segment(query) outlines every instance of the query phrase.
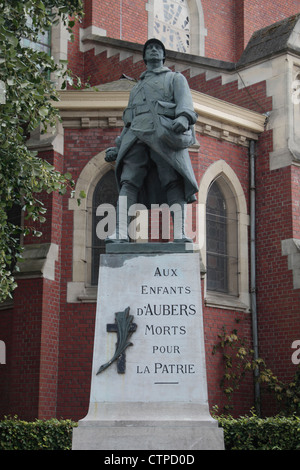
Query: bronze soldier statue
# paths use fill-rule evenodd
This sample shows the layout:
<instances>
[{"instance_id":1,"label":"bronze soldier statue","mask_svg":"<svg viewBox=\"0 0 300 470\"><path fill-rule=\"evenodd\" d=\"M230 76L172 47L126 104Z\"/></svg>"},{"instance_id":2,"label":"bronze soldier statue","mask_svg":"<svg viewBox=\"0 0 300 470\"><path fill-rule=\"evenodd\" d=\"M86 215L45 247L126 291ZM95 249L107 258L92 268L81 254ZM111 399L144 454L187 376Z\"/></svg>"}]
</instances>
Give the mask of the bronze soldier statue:
<instances>
[{"instance_id":1,"label":"bronze soldier statue","mask_svg":"<svg viewBox=\"0 0 300 470\"><path fill-rule=\"evenodd\" d=\"M181 73L173 72L168 68L164 66L165 58L165 48L162 42L154 38L149 40L144 44L143 55L146 69L131 92L128 105L123 115L124 127L120 136L116 140L116 147L107 148L105 160L109 162L116 161L116 176L119 193L119 199L117 207L117 226L116 233L105 242L122 241L128 241L128 234L127 227L120 227L118 223L120 210L127 210L132 204L142 203L149 209L152 204L159 204L166 203L170 206L177 207L180 214L179 218L172 214L174 223L174 242L192 242L185 234L185 214L186 204L195 201L198 188L187 148L195 142L194 125L197 119L197 115L194 110L190 90L186 79ZM126 195L127 207L121 209L120 198Z\"/></svg>"}]
</instances>

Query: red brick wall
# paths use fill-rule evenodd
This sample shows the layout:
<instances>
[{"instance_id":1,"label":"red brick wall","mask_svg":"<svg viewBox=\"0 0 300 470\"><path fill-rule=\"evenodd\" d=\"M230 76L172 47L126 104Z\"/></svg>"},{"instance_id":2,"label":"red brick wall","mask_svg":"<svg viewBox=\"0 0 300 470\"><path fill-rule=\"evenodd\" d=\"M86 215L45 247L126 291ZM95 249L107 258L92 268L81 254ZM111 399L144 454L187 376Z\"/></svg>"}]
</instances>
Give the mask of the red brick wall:
<instances>
[{"instance_id":1,"label":"red brick wall","mask_svg":"<svg viewBox=\"0 0 300 470\"><path fill-rule=\"evenodd\" d=\"M93 25L106 30L107 37L133 42L142 43L147 40L147 34L148 24L147 22L148 14L145 7L147 0L93 0L86 2L86 14L84 20L84 28Z\"/></svg>"},{"instance_id":2,"label":"red brick wall","mask_svg":"<svg viewBox=\"0 0 300 470\"><path fill-rule=\"evenodd\" d=\"M257 149L256 168L256 196L257 200L256 219L257 231L256 235L257 255L257 302L259 337L259 354L266 362L269 368L282 380L286 382L290 382L297 368L291 361L292 350L291 346L292 342L300 337L300 324L298 312L300 311L299 298L299 290L293 290L292 271L288 270L288 263L287 256L281 256L281 241L287 239L299 236L298 225L299 216L298 197L299 188L298 181L298 169L290 167L269 171L269 153L272 149L272 140L270 132L266 132L259 142ZM264 396L264 409L271 414L274 410L270 409L268 396Z\"/></svg>"},{"instance_id":3,"label":"red brick wall","mask_svg":"<svg viewBox=\"0 0 300 470\"><path fill-rule=\"evenodd\" d=\"M300 171L298 166L291 166L291 189L292 211L292 215L293 233L293 237L300 239L300 182ZM300 333L299 336L300 338Z\"/></svg>"},{"instance_id":4,"label":"red brick wall","mask_svg":"<svg viewBox=\"0 0 300 470\"><path fill-rule=\"evenodd\" d=\"M204 18L204 23L207 33L205 40L205 56L217 59L234 62L238 60L247 44L253 32L280 20L300 12L299 0L291 0L284 2L278 0L262 2L258 0L219 0L212 2L208 0L201 0ZM92 0L86 3L86 14L82 26L85 28L91 25L104 29L109 37L137 43L144 43L148 37L148 13L146 9L147 0Z\"/></svg>"},{"instance_id":5,"label":"red brick wall","mask_svg":"<svg viewBox=\"0 0 300 470\"><path fill-rule=\"evenodd\" d=\"M81 419L86 415L88 410L91 379L91 372L93 352L95 315L96 309L96 304L67 304L62 302L63 306L60 321L59 371L57 401L57 416L62 416L66 418Z\"/></svg>"},{"instance_id":6,"label":"red brick wall","mask_svg":"<svg viewBox=\"0 0 300 470\"><path fill-rule=\"evenodd\" d=\"M55 280L39 279L19 279L17 288L14 294L14 308L5 312L1 312L0 331L2 337L2 317L7 322L6 327L11 336L11 341L8 341L8 364L3 368L4 378L6 373L6 385L3 378L4 392L9 382L9 392L6 397L3 407L4 413L16 414L22 417L30 419L34 417L48 418L56 415L57 364L58 352L60 302L60 263L59 258L55 265ZM38 224L28 220L27 224L43 232L42 238L37 238L31 235L25 237L25 244L44 243L54 243L60 246L62 230L62 219L61 197L56 193L49 195L43 193L37 197L47 206L46 220L45 224ZM54 152L41 152L40 157L45 159L59 170L63 169L62 156Z\"/></svg>"},{"instance_id":7,"label":"red brick wall","mask_svg":"<svg viewBox=\"0 0 300 470\"><path fill-rule=\"evenodd\" d=\"M245 32L244 45L246 46L253 32L288 17L300 12L300 4L299 0L291 0L284 2L280 0L268 0L264 1L256 0L244 0L244 26Z\"/></svg>"},{"instance_id":8,"label":"red brick wall","mask_svg":"<svg viewBox=\"0 0 300 470\"><path fill-rule=\"evenodd\" d=\"M299 0L291 0L284 2L278 0L262 2L258 0L219 0L212 2L208 0L201 0L204 18L204 23L207 33L205 40L205 57L234 62L239 59L253 32L280 20L300 12ZM75 42L69 45L69 60L70 66L74 73L82 77L84 64L83 53L78 52L79 26L85 28L92 25L105 30L107 37L143 44L148 39L148 13L146 9L147 0L93 0L86 2L85 15L81 25L77 25L74 30ZM86 77L90 76L86 71Z\"/></svg>"},{"instance_id":9,"label":"red brick wall","mask_svg":"<svg viewBox=\"0 0 300 470\"><path fill-rule=\"evenodd\" d=\"M242 86L239 88L237 80L223 85L221 77L217 77L208 81L205 78L205 74L200 74L189 79L188 79L191 89L193 89L230 103L238 105L262 114L272 109L272 98L266 96L266 81L259 82L248 87Z\"/></svg>"},{"instance_id":10,"label":"red brick wall","mask_svg":"<svg viewBox=\"0 0 300 470\"><path fill-rule=\"evenodd\" d=\"M24 419L32 419L36 417L49 418L56 415L57 363L58 349L59 301L58 297L59 283L42 279L18 280L18 288L15 292L14 299L14 309L6 312L7 328L11 329L11 338L8 342L7 361L1 380L5 395L1 397L1 415L6 414L16 415Z\"/></svg>"},{"instance_id":11,"label":"red brick wall","mask_svg":"<svg viewBox=\"0 0 300 470\"><path fill-rule=\"evenodd\" d=\"M68 197L64 197L63 218L64 235L61 244L62 255L61 260L60 336L59 357L59 366L57 412L57 416L61 416L74 419L82 419L86 414L88 409L90 388L96 306L96 303L86 304L67 303L67 283L72 281L73 237L73 211L68 210ZM115 129L92 129L65 129L65 166L64 171L70 171L76 180L89 160L102 150L114 144L115 139L121 130Z\"/></svg>"},{"instance_id":12,"label":"red brick wall","mask_svg":"<svg viewBox=\"0 0 300 470\"><path fill-rule=\"evenodd\" d=\"M235 3L235 23L234 27L235 33L235 56L234 60L237 61L240 57L246 45L244 39L245 30L244 17L244 0L236 0Z\"/></svg>"},{"instance_id":13,"label":"red brick wall","mask_svg":"<svg viewBox=\"0 0 300 470\"><path fill-rule=\"evenodd\" d=\"M133 63L132 56L120 62L118 54L113 56L108 59L106 57L106 52L94 56L94 49L93 49L85 53L85 81L90 76L90 85L97 85L121 79L123 73L132 78L138 79L140 75L145 69L145 65L143 61Z\"/></svg>"},{"instance_id":14,"label":"red brick wall","mask_svg":"<svg viewBox=\"0 0 300 470\"><path fill-rule=\"evenodd\" d=\"M226 61L235 61L235 30L234 26L235 20L235 0L217 0L213 2L209 0L201 0L204 16L204 22L207 33L205 40L205 57L209 57Z\"/></svg>"},{"instance_id":15,"label":"red brick wall","mask_svg":"<svg viewBox=\"0 0 300 470\"><path fill-rule=\"evenodd\" d=\"M95 85L118 79L124 72L137 79L141 72L132 62L132 57L120 64L117 56L112 57L108 69L105 59L106 53L94 55L94 50L90 50L85 53L79 52L79 27L85 28L92 25L106 30L108 37L119 39L121 35L123 40L143 44L148 38L148 13L145 8L147 0L116 0L112 1L100 0L92 0L86 3L86 14L81 24L77 24L74 30L74 43L69 43L68 50L69 68L85 82ZM268 25L299 12L300 10L299 0L292 0L283 3L278 0L265 2L245 0L219 0L215 3L208 0L202 0L202 5L207 36L205 38L205 56L211 58L234 62L239 59L253 32ZM122 26L120 26L121 11L119 7L122 3Z\"/></svg>"},{"instance_id":16,"label":"red brick wall","mask_svg":"<svg viewBox=\"0 0 300 470\"><path fill-rule=\"evenodd\" d=\"M65 231L62 218L62 205L63 197L56 192L52 194L51 215L51 243L57 244L59 248L58 259L55 263L55 280L50 280L44 279L43 286L43 307L41 337L40 365L39 402L39 417L50 418L56 414L57 396L58 366L59 344L60 304L61 272L61 241ZM63 156L56 152L53 152L53 164L58 171L63 172L64 167Z\"/></svg>"},{"instance_id":17,"label":"red brick wall","mask_svg":"<svg viewBox=\"0 0 300 470\"><path fill-rule=\"evenodd\" d=\"M225 362L223 358L224 351L220 349L212 355L213 347L219 343L220 339L218 335L222 333L222 326L227 333L231 334L234 329L237 329L239 338L245 340L249 347L252 348L251 318L251 314L235 311L217 308L212 308L204 307L204 325L206 362L207 368L208 396L208 400L211 410L216 404L220 412L223 412L225 404L233 407L230 412L233 416L237 416L249 413L249 411L254 404L254 398L253 377L251 371L240 382L240 389L232 394L231 400L227 399L220 385L221 380L225 372ZM225 382L224 386L231 386L231 382ZM233 372L238 372L238 370L233 370Z\"/></svg>"},{"instance_id":18,"label":"red brick wall","mask_svg":"<svg viewBox=\"0 0 300 470\"><path fill-rule=\"evenodd\" d=\"M86 2L87 8L87 13L82 26L86 27L92 24L107 31L107 37L120 39L121 35L123 40L132 42L143 43L148 39L148 13L145 7L148 0L116 0L112 1L104 0L94 0L90 2ZM205 42L205 56L224 60L235 61L235 0L219 0L212 3L210 0L202 0L205 27L207 30L207 36Z\"/></svg>"},{"instance_id":19,"label":"red brick wall","mask_svg":"<svg viewBox=\"0 0 300 470\"><path fill-rule=\"evenodd\" d=\"M10 370L10 388L8 397L8 403L5 403L4 410L5 414L17 415L26 419L38 416L38 401L40 350L41 324L42 284L42 280L38 279L33 282L30 280L19 282L19 286L14 295L14 310L10 312L10 317L12 333L12 341L8 358L8 367Z\"/></svg>"},{"instance_id":20,"label":"red brick wall","mask_svg":"<svg viewBox=\"0 0 300 470\"><path fill-rule=\"evenodd\" d=\"M77 23L73 29L74 40L68 42L68 68L72 71L72 75L75 81L75 85L77 85L77 77L79 77L82 83L85 84L85 80L84 71L84 53L80 51L80 27L84 26Z\"/></svg>"},{"instance_id":21,"label":"red brick wall","mask_svg":"<svg viewBox=\"0 0 300 470\"><path fill-rule=\"evenodd\" d=\"M299 0L293 0L286 2L282 2L279 0L262 2L258 0L235 0L234 4L235 13L234 20L232 24L232 29L235 39L235 51L233 51L233 61L237 61L241 56L249 40L254 32L285 18L300 12L300 5ZM219 54L222 50L223 45L216 44L217 52L216 58L222 58ZM207 56L210 57L210 51L206 50Z\"/></svg>"},{"instance_id":22,"label":"red brick wall","mask_svg":"<svg viewBox=\"0 0 300 470\"><path fill-rule=\"evenodd\" d=\"M42 321L41 332L40 364L39 385L39 404L38 417L47 419L56 415L58 368L59 340L60 304L60 276L57 276L55 281L44 280Z\"/></svg>"},{"instance_id":23,"label":"red brick wall","mask_svg":"<svg viewBox=\"0 0 300 470\"><path fill-rule=\"evenodd\" d=\"M221 351L215 355L212 354L213 347L219 342L218 335L224 325L229 334L234 328L238 329L240 338L245 338L250 348L252 347L251 324L251 314L249 313L204 306L204 325L205 339L209 402L210 406L217 405L221 411L224 405L228 403L223 392L220 390L220 381L225 371ZM211 164L221 159L225 161L233 170L237 175L242 186L247 203L249 213L249 162L248 149L236 146L236 145L202 135L198 137L200 144L200 154L198 162L200 179ZM234 408L232 412L235 415L248 412L253 404L253 397L252 374L250 373L242 384L241 390L234 394ZM237 318L240 324L235 323Z\"/></svg>"},{"instance_id":24,"label":"red brick wall","mask_svg":"<svg viewBox=\"0 0 300 470\"><path fill-rule=\"evenodd\" d=\"M255 0L219 0L212 2L209 0L202 0L205 27L207 31L207 35L205 39L205 56L208 57L222 60L235 62L239 59L253 32L271 24L300 12L300 7L299 0L291 0L287 2L282 2L278 0L273 1L269 0L265 1Z\"/></svg>"}]
</instances>

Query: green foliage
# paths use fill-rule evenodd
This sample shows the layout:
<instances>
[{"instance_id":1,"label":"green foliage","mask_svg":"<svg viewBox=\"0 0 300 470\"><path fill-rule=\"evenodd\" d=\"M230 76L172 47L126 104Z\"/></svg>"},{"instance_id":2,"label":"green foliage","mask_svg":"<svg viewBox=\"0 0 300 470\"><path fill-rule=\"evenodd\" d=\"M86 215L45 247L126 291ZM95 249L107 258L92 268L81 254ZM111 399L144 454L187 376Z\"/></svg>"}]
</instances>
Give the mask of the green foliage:
<instances>
[{"instance_id":1,"label":"green foliage","mask_svg":"<svg viewBox=\"0 0 300 470\"><path fill-rule=\"evenodd\" d=\"M254 415L248 416L244 416L236 419L230 416L218 415L215 408L213 416L224 430L225 450L300 450L300 418L295 416L291 417L278 416L261 419ZM0 450L71 450L72 444L72 429L77 426L77 423L70 420L59 420L55 419L45 420L36 420L32 422L23 421L15 418L6 418L0 422Z\"/></svg>"},{"instance_id":2,"label":"green foliage","mask_svg":"<svg viewBox=\"0 0 300 470\"><path fill-rule=\"evenodd\" d=\"M249 372L254 373L255 380L260 383L261 391L271 393L277 401L281 414L300 416L300 368L297 369L294 377L291 382L285 383L277 378L261 357L254 360L253 351L248 345L246 339L239 336L237 329L233 329L231 333L227 333L226 329L223 325L222 332L218 335L219 341L213 348L213 354L221 350L225 370L220 383L220 386L227 398L228 402L224 407L224 413L233 408L232 399L234 391L239 389L243 379Z\"/></svg>"},{"instance_id":3,"label":"green foliage","mask_svg":"<svg viewBox=\"0 0 300 470\"><path fill-rule=\"evenodd\" d=\"M72 429L78 424L70 420L59 420L55 419L45 420L36 420L33 422L27 422L16 418L6 418L2 421L0 421L0 450L71 450L72 442Z\"/></svg>"},{"instance_id":4,"label":"green foliage","mask_svg":"<svg viewBox=\"0 0 300 470\"><path fill-rule=\"evenodd\" d=\"M223 428L224 432L225 450L300 450L300 418L295 416L289 417L279 416L269 417L263 419L253 415L251 416L246 416L235 419L230 416L213 416L219 421L219 426Z\"/></svg>"},{"instance_id":5,"label":"green foliage","mask_svg":"<svg viewBox=\"0 0 300 470\"><path fill-rule=\"evenodd\" d=\"M225 326L223 326L222 331L218 336L220 341L213 347L213 354L216 354L217 350L221 350L225 369L220 385L228 400L228 405L224 406L227 410L233 407L230 403L233 391L239 389L242 379L246 376L247 371L252 370L253 353L254 352L247 347L246 340L239 337L237 329L233 329L231 333L227 333Z\"/></svg>"},{"instance_id":6,"label":"green foliage","mask_svg":"<svg viewBox=\"0 0 300 470\"><path fill-rule=\"evenodd\" d=\"M58 116L58 112L53 103L59 99L55 84L49 77L62 77L66 82L71 77L64 64L56 64L53 58L47 54L24 46L22 40L27 39L36 43L39 34L46 31L61 19L70 32L77 18L75 12L82 13L83 0L13 0L0 0L0 79L5 89L5 100L0 100L0 298L0 302L11 296L16 285L12 270L16 263L21 257L20 237L28 234L28 224L26 230L17 223L11 223L8 218L9 211L17 206L33 221L44 222L46 209L38 197L38 193L57 191L63 194L73 183L69 174L63 175L56 171L53 166L38 157L26 147L26 141L34 129L40 128L42 133L55 128ZM33 234L37 236L41 234L33 229ZM74 16L73 20L69 19L69 14ZM31 18L30 25L27 18Z\"/></svg>"}]
</instances>

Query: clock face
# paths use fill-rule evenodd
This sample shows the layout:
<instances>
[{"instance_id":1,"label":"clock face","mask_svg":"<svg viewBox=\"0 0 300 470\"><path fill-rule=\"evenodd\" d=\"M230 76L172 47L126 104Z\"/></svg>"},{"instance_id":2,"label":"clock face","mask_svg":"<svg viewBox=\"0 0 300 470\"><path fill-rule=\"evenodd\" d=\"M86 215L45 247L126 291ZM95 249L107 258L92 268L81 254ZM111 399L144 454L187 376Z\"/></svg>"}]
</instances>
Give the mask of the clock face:
<instances>
[{"instance_id":1,"label":"clock face","mask_svg":"<svg viewBox=\"0 0 300 470\"><path fill-rule=\"evenodd\" d=\"M161 40L167 49L175 50L175 51L188 53L190 48L190 24L189 9L186 0L156 0L154 3L154 31L155 37Z\"/></svg>"}]
</instances>

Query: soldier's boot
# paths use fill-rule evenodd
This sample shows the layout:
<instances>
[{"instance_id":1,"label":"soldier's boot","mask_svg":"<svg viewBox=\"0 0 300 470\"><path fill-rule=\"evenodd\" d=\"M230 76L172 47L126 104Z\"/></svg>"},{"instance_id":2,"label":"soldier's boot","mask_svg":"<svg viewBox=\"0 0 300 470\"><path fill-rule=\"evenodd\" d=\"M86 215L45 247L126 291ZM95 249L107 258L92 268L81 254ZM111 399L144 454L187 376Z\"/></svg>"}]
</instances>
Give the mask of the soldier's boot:
<instances>
[{"instance_id":1,"label":"soldier's boot","mask_svg":"<svg viewBox=\"0 0 300 470\"><path fill-rule=\"evenodd\" d=\"M185 231L186 211L186 201L179 201L172 205L172 212L171 212L173 223L173 239L174 243L193 243L193 240L187 236Z\"/></svg>"},{"instance_id":2,"label":"soldier's boot","mask_svg":"<svg viewBox=\"0 0 300 470\"><path fill-rule=\"evenodd\" d=\"M184 192L182 186L175 186L167 189L167 194L168 204L170 209L173 222L173 239L174 243L191 243L194 241L185 234L186 210L186 202L184 198Z\"/></svg>"},{"instance_id":3,"label":"soldier's boot","mask_svg":"<svg viewBox=\"0 0 300 470\"><path fill-rule=\"evenodd\" d=\"M137 194L138 190L132 185L128 183L124 183L121 187L117 204L116 213L116 229L113 234L106 238L106 243L120 243L129 242L128 229L131 217L128 214L129 208L137 202Z\"/></svg>"}]
</instances>

